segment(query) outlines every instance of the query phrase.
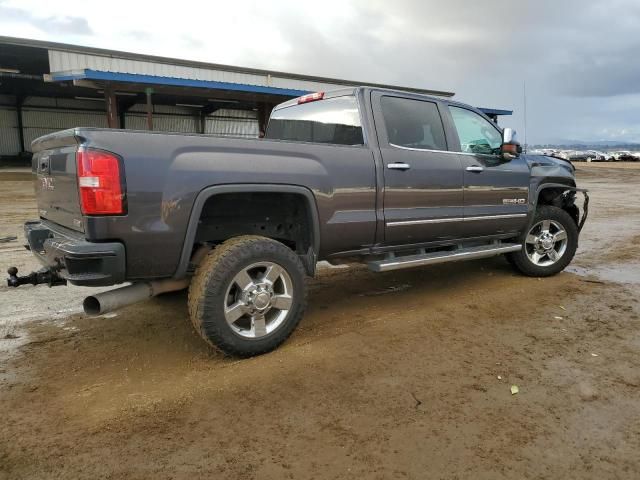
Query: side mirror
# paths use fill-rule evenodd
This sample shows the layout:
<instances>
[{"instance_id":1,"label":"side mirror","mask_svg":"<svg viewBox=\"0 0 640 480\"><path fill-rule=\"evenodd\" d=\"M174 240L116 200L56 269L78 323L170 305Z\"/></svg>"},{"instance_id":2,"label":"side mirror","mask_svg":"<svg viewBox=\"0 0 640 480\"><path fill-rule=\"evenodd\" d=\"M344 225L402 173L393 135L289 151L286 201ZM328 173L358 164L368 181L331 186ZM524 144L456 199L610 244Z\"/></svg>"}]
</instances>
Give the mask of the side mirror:
<instances>
[{"instance_id":1,"label":"side mirror","mask_svg":"<svg viewBox=\"0 0 640 480\"><path fill-rule=\"evenodd\" d=\"M522 148L517 140L516 131L510 128L504 128L502 135L501 156L503 159L508 161L517 158L522 151Z\"/></svg>"}]
</instances>

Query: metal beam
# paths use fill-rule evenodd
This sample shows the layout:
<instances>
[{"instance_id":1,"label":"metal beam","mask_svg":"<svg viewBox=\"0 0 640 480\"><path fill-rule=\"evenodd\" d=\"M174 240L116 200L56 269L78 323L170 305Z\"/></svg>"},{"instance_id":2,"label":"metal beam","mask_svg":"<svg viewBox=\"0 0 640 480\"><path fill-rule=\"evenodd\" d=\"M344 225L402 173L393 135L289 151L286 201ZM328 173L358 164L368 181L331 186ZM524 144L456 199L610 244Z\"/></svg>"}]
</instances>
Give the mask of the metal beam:
<instances>
[{"instance_id":1,"label":"metal beam","mask_svg":"<svg viewBox=\"0 0 640 480\"><path fill-rule=\"evenodd\" d=\"M209 103L202 108L202 112L208 115L213 113L221 108L220 104L213 103Z\"/></svg>"},{"instance_id":2,"label":"metal beam","mask_svg":"<svg viewBox=\"0 0 640 480\"><path fill-rule=\"evenodd\" d=\"M153 85L154 94L161 95L205 98L212 99L231 100L235 101L252 103L259 102L266 102L275 105L294 98L293 96L235 91L228 91L215 89L205 88L184 87L161 85ZM121 92L144 93L149 86L141 83L109 82L115 90ZM100 81L73 80L73 84L80 87L96 89L103 89L106 82Z\"/></svg>"},{"instance_id":3,"label":"metal beam","mask_svg":"<svg viewBox=\"0 0 640 480\"><path fill-rule=\"evenodd\" d=\"M101 87L98 83L88 80L76 79L72 82L74 86L75 86L83 88L98 89L102 89L102 85ZM53 79L49 81L53 82Z\"/></svg>"},{"instance_id":4,"label":"metal beam","mask_svg":"<svg viewBox=\"0 0 640 480\"><path fill-rule=\"evenodd\" d=\"M199 120L199 132L197 133L204 134L206 131L206 119L207 115L205 111L203 109L199 111L199 116L198 114Z\"/></svg>"},{"instance_id":5,"label":"metal beam","mask_svg":"<svg viewBox=\"0 0 640 480\"><path fill-rule=\"evenodd\" d=\"M257 112L260 136L263 137L266 132L267 125L271 112L274 107L274 105L263 102L257 104Z\"/></svg>"},{"instance_id":6,"label":"metal beam","mask_svg":"<svg viewBox=\"0 0 640 480\"><path fill-rule=\"evenodd\" d=\"M147 118L147 126L149 131L153 131L153 114L152 95L155 89L152 88L146 88L145 91L146 96Z\"/></svg>"},{"instance_id":7,"label":"metal beam","mask_svg":"<svg viewBox=\"0 0 640 480\"><path fill-rule=\"evenodd\" d=\"M109 128L121 128L120 123L120 119L118 115L118 105L116 96L114 91L111 85L107 84L104 89L104 94L107 111L107 123Z\"/></svg>"},{"instance_id":8,"label":"metal beam","mask_svg":"<svg viewBox=\"0 0 640 480\"><path fill-rule=\"evenodd\" d=\"M24 153L26 151L24 143L24 132L22 114L22 107L26 96L20 92L16 94L16 107L17 123L18 133L20 148L20 153Z\"/></svg>"}]
</instances>

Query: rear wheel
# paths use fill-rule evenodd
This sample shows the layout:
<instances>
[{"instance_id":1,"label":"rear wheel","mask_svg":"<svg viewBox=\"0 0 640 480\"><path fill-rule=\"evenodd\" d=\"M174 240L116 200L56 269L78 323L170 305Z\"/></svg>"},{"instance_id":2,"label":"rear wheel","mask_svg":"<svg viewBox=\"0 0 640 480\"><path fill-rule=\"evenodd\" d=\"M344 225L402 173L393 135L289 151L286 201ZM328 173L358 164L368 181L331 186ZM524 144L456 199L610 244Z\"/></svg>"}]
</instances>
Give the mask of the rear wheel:
<instances>
[{"instance_id":1,"label":"rear wheel","mask_svg":"<svg viewBox=\"0 0 640 480\"><path fill-rule=\"evenodd\" d=\"M306 292L304 268L297 255L282 243L268 238L256 236L241 236L229 240L214 249L198 268L189 288L189 312L194 327L203 339L226 354L245 357L261 354L273 350L286 340L295 328L303 315L306 303Z\"/></svg>"},{"instance_id":2,"label":"rear wheel","mask_svg":"<svg viewBox=\"0 0 640 480\"><path fill-rule=\"evenodd\" d=\"M509 261L521 272L526 275L542 277L554 275L563 270L572 260L577 247L578 235L578 230L574 220L567 212L557 207L545 205L538 208L535 214L533 223L523 240L523 245L520 251L508 254Z\"/></svg>"}]
</instances>

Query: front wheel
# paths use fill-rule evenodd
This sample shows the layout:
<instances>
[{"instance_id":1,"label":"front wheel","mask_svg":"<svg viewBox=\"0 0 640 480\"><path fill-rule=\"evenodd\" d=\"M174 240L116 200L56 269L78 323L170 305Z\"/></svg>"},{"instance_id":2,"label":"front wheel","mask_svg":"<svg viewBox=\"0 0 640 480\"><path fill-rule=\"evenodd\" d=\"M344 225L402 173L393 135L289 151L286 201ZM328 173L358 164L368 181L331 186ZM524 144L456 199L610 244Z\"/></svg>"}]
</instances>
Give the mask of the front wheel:
<instances>
[{"instance_id":1,"label":"front wheel","mask_svg":"<svg viewBox=\"0 0 640 480\"><path fill-rule=\"evenodd\" d=\"M290 249L281 243L268 238L256 236L242 236L231 239L216 247L199 266L189 288L189 314L197 333L210 344L227 354L242 357L254 356L273 350L286 340L295 328L303 315L306 303L306 290L304 268L298 256Z\"/></svg>"},{"instance_id":2,"label":"front wheel","mask_svg":"<svg viewBox=\"0 0 640 480\"><path fill-rule=\"evenodd\" d=\"M536 211L532 225L524 238L521 251L508 254L509 261L522 273L528 276L543 277L554 275L563 270L571 261L574 257L578 241L578 231L576 223L567 212L557 207L545 205L539 207Z\"/></svg>"}]
</instances>

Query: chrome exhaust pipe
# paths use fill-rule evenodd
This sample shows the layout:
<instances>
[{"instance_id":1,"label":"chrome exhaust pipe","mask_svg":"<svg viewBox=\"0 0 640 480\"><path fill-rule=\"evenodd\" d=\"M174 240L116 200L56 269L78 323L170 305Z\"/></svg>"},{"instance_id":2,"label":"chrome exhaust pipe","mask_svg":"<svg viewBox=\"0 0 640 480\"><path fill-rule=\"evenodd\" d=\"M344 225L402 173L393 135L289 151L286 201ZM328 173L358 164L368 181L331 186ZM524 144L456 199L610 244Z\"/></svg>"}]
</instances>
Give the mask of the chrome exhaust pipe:
<instances>
[{"instance_id":1,"label":"chrome exhaust pipe","mask_svg":"<svg viewBox=\"0 0 640 480\"><path fill-rule=\"evenodd\" d=\"M167 292L182 290L188 287L191 278L186 278L179 280L170 279L147 282L141 282L86 297L83 302L83 308L85 313L92 316L101 315L115 310Z\"/></svg>"}]
</instances>

